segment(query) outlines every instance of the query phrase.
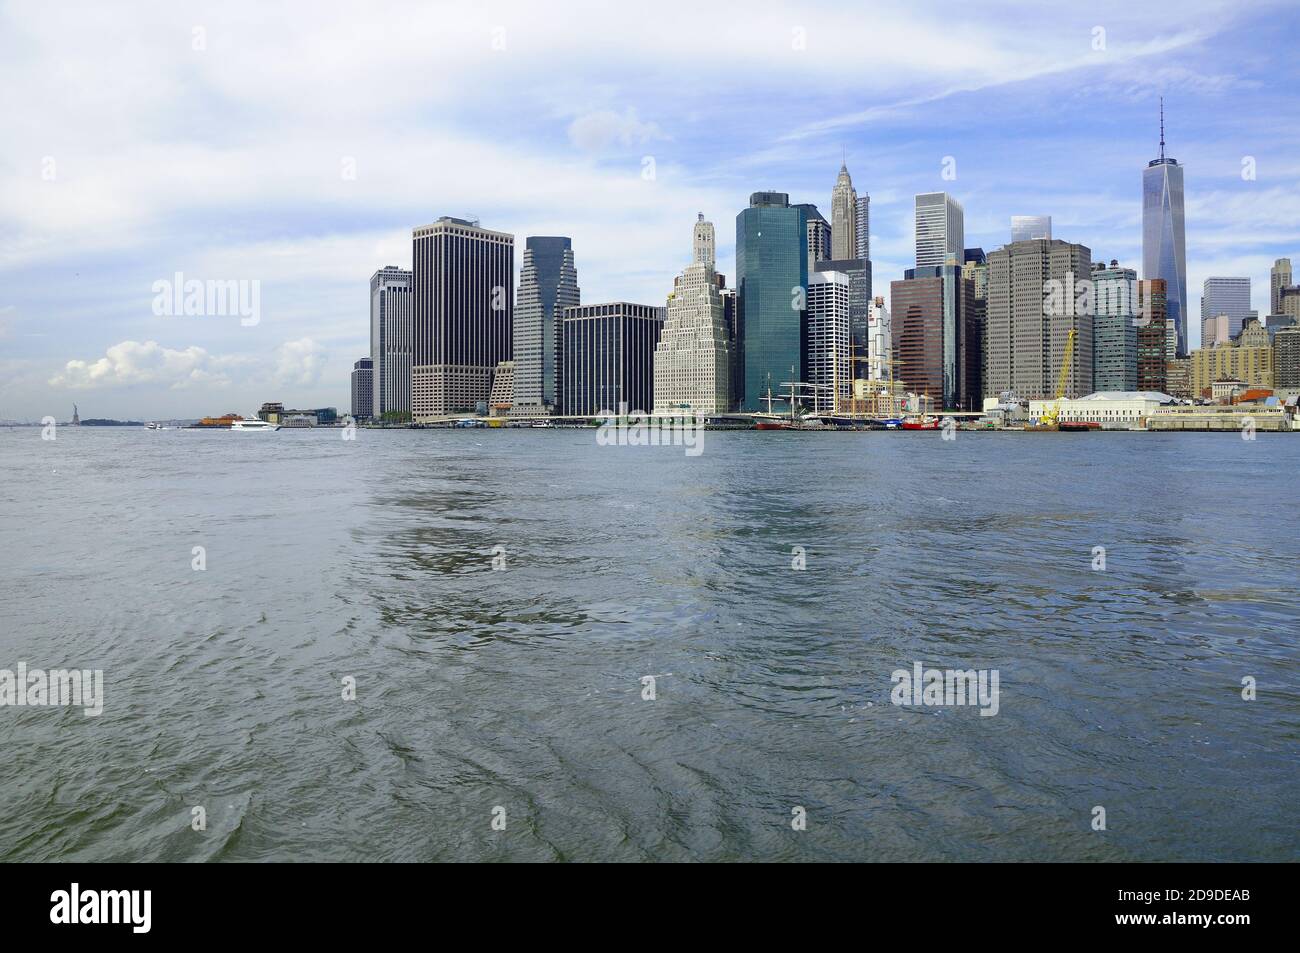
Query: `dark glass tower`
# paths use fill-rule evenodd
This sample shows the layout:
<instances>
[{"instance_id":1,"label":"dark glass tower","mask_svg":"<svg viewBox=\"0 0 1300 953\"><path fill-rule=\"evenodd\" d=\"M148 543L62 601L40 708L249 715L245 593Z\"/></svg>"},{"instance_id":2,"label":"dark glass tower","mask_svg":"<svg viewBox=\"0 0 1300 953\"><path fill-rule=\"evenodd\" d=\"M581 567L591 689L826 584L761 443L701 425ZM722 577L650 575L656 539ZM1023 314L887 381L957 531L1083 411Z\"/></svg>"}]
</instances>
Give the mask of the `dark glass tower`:
<instances>
[{"instance_id":1,"label":"dark glass tower","mask_svg":"<svg viewBox=\"0 0 1300 953\"><path fill-rule=\"evenodd\" d=\"M774 397L785 391L780 382L806 379L805 361L807 262L807 221L805 209L790 206L786 193L760 192L751 195L750 206L737 215L736 263L743 378L741 410L751 412L769 409L765 398L769 390ZM782 407L774 402L772 409L781 413Z\"/></svg>"},{"instance_id":2,"label":"dark glass tower","mask_svg":"<svg viewBox=\"0 0 1300 953\"><path fill-rule=\"evenodd\" d=\"M413 287L411 413L416 420L486 408L497 364L512 357L514 286L514 235L481 228L476 222L445 216L434 223L413 229Z\"/></svg>"}]
</instances>

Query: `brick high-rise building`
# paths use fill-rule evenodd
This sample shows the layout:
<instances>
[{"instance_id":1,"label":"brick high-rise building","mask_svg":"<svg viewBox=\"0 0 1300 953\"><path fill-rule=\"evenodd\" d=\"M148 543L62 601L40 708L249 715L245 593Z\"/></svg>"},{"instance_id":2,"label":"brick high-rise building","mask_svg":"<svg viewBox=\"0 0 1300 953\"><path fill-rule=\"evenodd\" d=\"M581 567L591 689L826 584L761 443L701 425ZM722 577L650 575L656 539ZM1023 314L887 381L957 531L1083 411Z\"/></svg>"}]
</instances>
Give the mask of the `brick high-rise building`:
<instances>
[{"instance_id":1,"label":"brick high-rise building","mask_svg":"<svg viewBox=\"0 0 1300 953\"><path fill-rule=\"evenodd\" d=\"M1138 282L1137 376L1137 391L1166 393L1167 384L1167 328L1168 320L1166 282L1162 279L1146 279Z\"/></svg>"},{"instance_id":2,"label":"brick high-rise building","mask_svg":"<svg viewBox=\"0 0 1300 953\"><path fill-rule=\"evenodd\" d=\"M969 410L979 409L982 402L971 378L968 348L978 345L970 339L974 331L974 282L964 277L962 265L950 264L925 268L908 269L904 280L891 282L891 309L894 377L906 391L931 398L937 408Z\"/></svg>"}]
</instances>

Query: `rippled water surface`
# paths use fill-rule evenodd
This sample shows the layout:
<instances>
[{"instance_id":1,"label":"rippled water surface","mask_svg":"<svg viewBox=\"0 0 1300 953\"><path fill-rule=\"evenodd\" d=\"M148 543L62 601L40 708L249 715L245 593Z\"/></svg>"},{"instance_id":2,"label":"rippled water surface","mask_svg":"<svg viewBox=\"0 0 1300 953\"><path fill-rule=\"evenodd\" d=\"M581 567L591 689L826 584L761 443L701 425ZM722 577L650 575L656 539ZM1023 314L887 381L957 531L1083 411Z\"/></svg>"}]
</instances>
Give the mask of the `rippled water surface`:
<instances>
[{"instance_id":1,"label":"rippled water surface","mask_svg":"<svg viewBox=\"0 0 1300 953\"><path fill-rule=\"evenodd\" d=\"M336 430L263 434L62 428L51 443L36 429L0 430L0 666L103 668L107 703L98 719L67 708L0 707L0 859L11 860L1158 860L1297 859L1300 742L1300 528L1295 499L1300 436L1116 434L821 434L709 432L699 458L672 448L597 447L592 431L361 432L349 443ZM1000 711L892 706L890 672L913 665L999 670ZM207 831L191 831L191 808L206 808ZM792 807L807 809L807 830L791 830ZM1243 677L1257 679L1258 700L1241 699ZM1107 809L1107 831L1090 829L1096 805ZM206 548L206 571L191 569L193 546ZM643 676L655 675L657 699L643 701ZM1106 547L1106 571L1093 571L1093 546ZM793 547L805 548L807 569L791 570ZM341 698L344 677L356 678L356 701ZM506 830L490 827L496 806L506 809ZM495 546L504 547L505 571L491 570Z\"/></svg>"}]
</instances>

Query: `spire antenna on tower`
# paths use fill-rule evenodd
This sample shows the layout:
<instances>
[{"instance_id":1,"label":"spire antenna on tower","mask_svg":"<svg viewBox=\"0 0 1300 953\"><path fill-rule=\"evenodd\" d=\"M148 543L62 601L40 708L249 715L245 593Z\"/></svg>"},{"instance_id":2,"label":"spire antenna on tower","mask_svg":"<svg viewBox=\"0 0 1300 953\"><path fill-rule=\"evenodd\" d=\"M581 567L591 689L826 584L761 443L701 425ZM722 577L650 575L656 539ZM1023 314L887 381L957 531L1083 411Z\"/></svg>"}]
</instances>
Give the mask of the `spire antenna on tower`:
<instances>
[{"instance_id":1,"label":"spire antenna on tower","mask_svg":"<svg viewBox=\"0 0 1300 953\"><path fill-rule=\"evenodd\" d=\"M1163 109L1163 98L1161 95L1160 100L1160 157L1163 161L1165 157L1165 141L1164 132Z\"/></svg>"}]
</instances>

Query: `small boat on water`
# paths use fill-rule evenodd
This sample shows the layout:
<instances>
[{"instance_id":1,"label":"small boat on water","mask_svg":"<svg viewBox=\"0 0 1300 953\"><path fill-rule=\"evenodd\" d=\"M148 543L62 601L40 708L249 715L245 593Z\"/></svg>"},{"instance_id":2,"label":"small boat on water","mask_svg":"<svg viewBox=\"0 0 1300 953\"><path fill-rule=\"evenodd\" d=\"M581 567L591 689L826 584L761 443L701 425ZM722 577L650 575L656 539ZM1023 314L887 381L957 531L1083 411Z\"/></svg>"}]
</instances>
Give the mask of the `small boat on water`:
<instances>
[{"instance_id":1,"label":"small boat on water","mask_svg":"<svg viewBox=\"0 0 1300 953\"><path fill-rule=\"evenodd\" d=\"M931 415L926 415L922 416L913 416L905 418L901 423L901 429L921 431L928 430L936 430L940 428L940 422L938 417Z\"/></svg>"},{"instance_id":2,"label":"small boat on water","mask_svg":"<svg viewBox=\"0 0 1300 953\"><path fill-rule=\"evenodd\" d=\"M279 425L269 423L269 422L254 418L252 419L245 418L233 420L230 426L230 430L234 431L265 432L276 431L280 429Z\"/></svg>"}]
</instances>

